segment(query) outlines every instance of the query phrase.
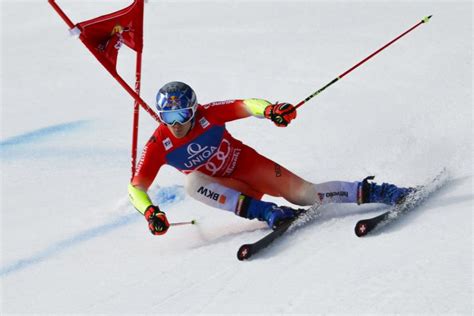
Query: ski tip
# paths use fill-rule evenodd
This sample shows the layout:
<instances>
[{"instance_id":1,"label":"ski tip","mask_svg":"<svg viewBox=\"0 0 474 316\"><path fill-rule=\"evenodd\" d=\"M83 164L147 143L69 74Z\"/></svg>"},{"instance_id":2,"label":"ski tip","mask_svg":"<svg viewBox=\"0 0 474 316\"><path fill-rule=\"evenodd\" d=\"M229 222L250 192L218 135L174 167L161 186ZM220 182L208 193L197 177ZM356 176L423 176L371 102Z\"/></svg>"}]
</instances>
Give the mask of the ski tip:
<instances>
[{"instance_id":1,"label":"ski tip","mask_svg":"<svg viewBox=\"0 0 474 316\"><path fill-rule=\"evenodd\" d=\"M191 219L191 224L193 224L193 225L197 223L197 222L194 218L192 221Z\"/></svg>"},{"instance_id":2,"label":"ski tip","mask_svg":"<svg viewBox=\"0 0 474 316\"><path fill-rule=\"evenodd\" d=\"M250 258L251 254L251 245L245 244L239 248L239 249L237 253L237 257L239 261L242 261L247 259Z\"/></svg>"},{"instance_id":3,"label":"ski tip","mask_svg":"<svg viewBox=\"0 0 474 316\"><path fill-rule=\"evenodd\" d=\"M357 237L362 237L368 234L369 229L365 223L363 222L365 221L360 221L356 224L355 229L355 233Z\"/></svg>"},{"instance_id":4,"label":"ski tip","mask_svg":"<svg viewBox=\"0 0 474 316\"><path fill-rule=\"evenodd\" d=\"M424 23L430 22L429 21L432 16L433 15L430 15L425 17L422 19L423 24Z\"/></svg>"}]
</instances>

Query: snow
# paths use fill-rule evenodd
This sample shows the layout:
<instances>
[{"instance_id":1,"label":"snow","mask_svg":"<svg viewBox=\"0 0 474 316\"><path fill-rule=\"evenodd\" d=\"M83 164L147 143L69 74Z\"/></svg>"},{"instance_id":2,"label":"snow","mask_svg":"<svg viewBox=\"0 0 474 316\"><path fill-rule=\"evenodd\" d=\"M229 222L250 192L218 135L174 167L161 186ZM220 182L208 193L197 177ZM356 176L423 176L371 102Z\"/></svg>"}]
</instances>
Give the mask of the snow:
<instances>
[{"instance_id":1,"label":"snow","mask_svg":"<svg viewBox=\"0 0 474 316\"><path fill-rule=\"evenodd\" d=\"M352 231L357 220L383 212L382 206L331 205L324 208L324 215L288 235L252 260L243 263L235 259L239 245L257 240L267 232L264 224L206 207L185 196L182 185L184 176L168 166L162 169L151 194L174 222L198 219L198 225L174 227L163 237L151 236L143 219L128 202L126 190L130 174L130 158L132 100L73 36L46 1L1 1L1 213L0 314L26 313L43 314L244 314L473 314L472 233L472 166L473 120L472 107L472 3L464 1L225 1L149 1L145 8L145 49L143 57L142 96L152 105L156 89L168 81L183 80L195 88L201 103L236 98L258 97L296 103L426 16L433 13L433 18L301 107L296 120L287 128L277 128L268 122L251 118L227 124L231 134L311 181L346 180L355 181L373 173L377 180L406 185L422 184L446 167L451 175L446 185L420 208L381 232L360 240ZM75 23L123 7L131 1L63 1L59 2ZM133 54L122 48L119 70L127 80L133 80ZM145 143L156 123L142 111L139 146Z\"/></svg>"}]
</instances>

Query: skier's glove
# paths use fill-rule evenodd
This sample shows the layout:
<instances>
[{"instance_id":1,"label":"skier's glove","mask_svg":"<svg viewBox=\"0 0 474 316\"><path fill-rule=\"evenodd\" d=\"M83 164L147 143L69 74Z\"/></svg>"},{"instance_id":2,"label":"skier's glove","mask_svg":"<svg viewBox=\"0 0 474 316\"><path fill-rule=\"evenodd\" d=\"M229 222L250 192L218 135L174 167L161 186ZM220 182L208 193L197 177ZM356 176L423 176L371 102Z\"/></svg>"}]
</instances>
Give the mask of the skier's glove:
<instances>
[{"instance_id":1,"label":"skier's glove","mask_svg":"<svg viewBox=\"0 0 474 316\"><path fill-rule=\"evenodd\" d=\"M166 233L170 225L164 212L160 211L160 209L156 206L150 205L146 210L144 214L147 221L148 221L148 225L150 230L152 234L157 235L162 235Z\"/></svg>"},{"instance_id":2,"label":"skier's glove","mask_svg":"<svg viewBox=\"0 0 474 316\"><path fill-rule=\"evenodd\" d=\"M286 127L291 121L291 120L295 119L297 114L296 109L294 106L288 103L276 103L278 104L273 104L266 107L264 111L264 116L269 119L273 121L277 126L282 127Z\"/></svg>"}]
</instances>

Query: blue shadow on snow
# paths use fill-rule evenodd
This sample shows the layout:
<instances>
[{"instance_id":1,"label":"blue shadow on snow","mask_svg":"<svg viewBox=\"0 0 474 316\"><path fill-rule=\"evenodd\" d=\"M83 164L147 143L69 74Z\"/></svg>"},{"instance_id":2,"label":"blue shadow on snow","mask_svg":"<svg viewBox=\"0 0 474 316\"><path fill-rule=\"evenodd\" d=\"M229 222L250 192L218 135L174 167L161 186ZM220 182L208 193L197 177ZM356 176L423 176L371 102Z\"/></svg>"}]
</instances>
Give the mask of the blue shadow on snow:
<instances>
[{"instance_id":1,"label":"blue shadow on snow","mask_svg":"<svg viewBox=\"0 0 474 316\"><path fill-rule=\"evenodd\" d=\"M51 126L39 129L19 135L8 138L0 142L0 149L11 146L27 144L42 140L48 137L53 136L57 134L74 131L82 128L87 126L90 121L84 120L80 120L78 121L70 122Z\"/></svg>"},{"instance_id":2,"label":"blue shadow on snow","mask_svg":"<svg viewBox=\"0 0 474 316\"><path fill-rule=\"evenodd\" d=\"M0 277L4 277L22 270L26 268L40 263L71 248L95 238L100 237L124 226L129 225L142 218L142 215L137 212L118 217L109 223L94 227L78 233L70 237L55 243L45 249L25 258L16 261L10 264L0 268ZM156 195L156 200L159 205L167 205L181 201L184 197L184 191L182 186L178 186L164 187L159 189Z\"/></svg>"}]
</instances>

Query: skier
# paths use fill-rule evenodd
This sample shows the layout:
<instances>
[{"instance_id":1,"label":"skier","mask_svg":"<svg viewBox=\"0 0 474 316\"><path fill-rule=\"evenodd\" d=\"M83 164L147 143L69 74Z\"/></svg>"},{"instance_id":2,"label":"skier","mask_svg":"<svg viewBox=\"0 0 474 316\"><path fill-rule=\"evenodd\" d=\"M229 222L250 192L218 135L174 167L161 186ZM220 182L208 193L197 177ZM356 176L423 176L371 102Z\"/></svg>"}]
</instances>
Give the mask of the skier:
<instances>
[{"instance_id":1,"label":"skier","mask_svg":"<svg viewBox=\"0 0 474 316\"><path fill-rule=\"evenodd\" d=\"M168 164L186 174L185 189L190 196L210 206L233 212L237 215L245 218L266 221L270 228L276 228L280 222L295 217L295 209L261 200L264 194L283 198L294 204L302 206L330 203L381 203L392 205L399 203L412 189L408 188L399 188L393 184L368 182L373 178L368 177L362 181L352 182L334 181L317 184L306 181L277 163L263 156L253 149L230 135L225 126L227 122L251 116L270 119L279 127L286 127L297 115L295 107L288 103L278 103L274 104L262 99L231 100L200 105L192 88L183 82L169 82L158 91L156 98L156 106L161 122L145 146L135 174L128 188L130 200L136 209L146 217L150 231L155 235L165 234L170 225L164 212L152 202L147 192L162 165Z\"/></svg>"}]
</instances>

